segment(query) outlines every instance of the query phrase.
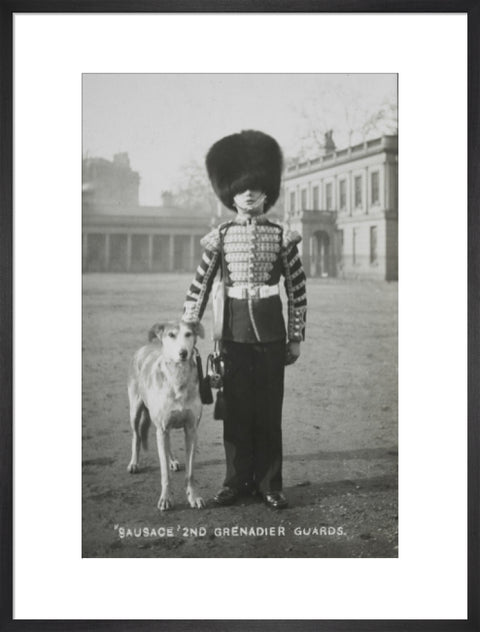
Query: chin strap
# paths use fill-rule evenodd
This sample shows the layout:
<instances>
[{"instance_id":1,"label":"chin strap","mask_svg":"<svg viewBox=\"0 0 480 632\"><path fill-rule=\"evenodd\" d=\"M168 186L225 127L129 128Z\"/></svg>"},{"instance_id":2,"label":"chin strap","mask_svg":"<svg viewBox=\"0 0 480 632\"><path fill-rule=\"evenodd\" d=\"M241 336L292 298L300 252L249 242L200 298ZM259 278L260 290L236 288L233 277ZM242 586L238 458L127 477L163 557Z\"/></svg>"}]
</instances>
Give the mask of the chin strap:
<instances>
[{"instance_id":1,"label":"chin strap","mask_svg":"<svg viewBox=\"0 0 480 632\"><path fill-rule=\"evenodd\" d=\"M255 210L260 206L264 204L266 200L266 194L261 194L257 200L249 207L248 208L242 207L235 203L235 207L240 210L248 212L248 211Z\"/></svg>"}]
</instances>

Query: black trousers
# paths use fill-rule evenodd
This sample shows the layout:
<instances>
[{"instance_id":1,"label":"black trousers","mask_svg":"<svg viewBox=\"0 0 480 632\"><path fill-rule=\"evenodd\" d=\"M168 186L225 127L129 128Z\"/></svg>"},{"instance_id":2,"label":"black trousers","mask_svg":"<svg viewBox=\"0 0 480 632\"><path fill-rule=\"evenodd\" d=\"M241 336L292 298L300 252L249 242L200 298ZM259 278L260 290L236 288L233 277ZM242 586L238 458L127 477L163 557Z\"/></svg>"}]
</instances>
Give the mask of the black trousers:
<instances>
[{"instance_id":1,"label":"black trousers","mask_svg":"<svg viewBox=\"0 0 480 632\"><path fill-rule=\"evenodd\" d=\"M260 344L239 343L224 341L221 348L225 359L224 394L226 411L224 421L224 444L226 456L226 474L224 485L238 489L253 486L262 493L282 490L282 434L281 425L284 388L285 340Z\"/></svg>"}]
</instances>

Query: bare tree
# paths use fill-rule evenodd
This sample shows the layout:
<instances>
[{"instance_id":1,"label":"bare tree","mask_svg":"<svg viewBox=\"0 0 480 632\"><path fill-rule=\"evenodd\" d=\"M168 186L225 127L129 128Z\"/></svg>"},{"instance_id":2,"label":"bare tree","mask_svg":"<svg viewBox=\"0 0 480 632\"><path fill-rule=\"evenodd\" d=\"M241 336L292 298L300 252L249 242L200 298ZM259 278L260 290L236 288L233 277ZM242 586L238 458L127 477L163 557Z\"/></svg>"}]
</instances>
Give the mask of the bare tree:
<instances>
[{"instance_id":1,"label":"bare tree","mask_svg":"<svg viewBox=\"0 0 480 632\"><path fill-rule=\"evenodd\" d=\"M360 131L365 139L370 136L380 134L398 134L398 111L396 103L386 101L380 105L378 109L365 119Z\"/></svg>"},{"instance_id":2,"label":"bare tree","mask_svg":"<svg viewBox=\"0 0 480 632\"><path fill-rule=\"evenodd\" d=\"M213 192L206 173L205 166L198 161L192 160L182 168L180 179L173 191L173 197L175 204L181 207L187 208L198 213L213 216L216 212L218 202Z\"/></svg>"},{"instance_id":3,"label":"bare tree","mask_svg":"<svg viewBox=\"0 0 480 632\"><path fill-rule=\"evenodd\" d=\"M332 129L335 137L346 147L376 135L397 133L397 111L396 94L390 93L379 96L377 91L369 93L369 81L374 82L376 77L370 78L354 78L347 84L334 78L319 85L297 108L300 124L299 139L294 151L299 160L315 157L325 149L325 135Z\"/></svg>"}]
</instances>

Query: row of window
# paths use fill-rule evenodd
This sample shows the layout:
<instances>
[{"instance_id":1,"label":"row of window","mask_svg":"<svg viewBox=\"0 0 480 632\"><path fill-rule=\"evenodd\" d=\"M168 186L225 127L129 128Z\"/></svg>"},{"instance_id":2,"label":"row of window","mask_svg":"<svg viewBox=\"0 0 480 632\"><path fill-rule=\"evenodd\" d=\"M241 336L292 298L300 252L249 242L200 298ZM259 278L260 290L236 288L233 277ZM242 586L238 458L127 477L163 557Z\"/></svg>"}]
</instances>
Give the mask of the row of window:
<instances>
[{"instance_id":1,"label":"row of window","mask_svg":"<svg viewBox=\"0 0 480 632\"><path fill-rule=\"evenodd\" d=\"M325 202L324 209L320 209L320 185L316 185L312 187L312 210L334 210L333 193L333 182L328 182L325 184L324 195ZM355 209L364 207L363 192L363 175L361 174L353 177L353 206ZM380 175L378 171L375 171L370 174L370 194L369 198L371 207L372 206L380 203ZM347 210L347 178L339 179L338 200L338 210L343 211ZM300 210L308 210L307 192L307 188L301 189L300 200ZM296 191L290 191L289 210L292 213L297 210L296 203Z\"/></svg>"},{"instance_id":2,"label":"row of window","mask_svg":"<svg viewBox=\"0 0 480 632\"><path fill-rule=\"evenodd\" d=\"M369 260L370 264L376 264L378 261L378 235L377 226L371 226L369 229ZM353 265L358 264L358 253L357 251L359 235L359 228L353 228L351 233L352 237L351 246L351 260ZM344 231L339 229L339 251L340 259L343 259L344 251Z\"/></svg>"}]
</instances>

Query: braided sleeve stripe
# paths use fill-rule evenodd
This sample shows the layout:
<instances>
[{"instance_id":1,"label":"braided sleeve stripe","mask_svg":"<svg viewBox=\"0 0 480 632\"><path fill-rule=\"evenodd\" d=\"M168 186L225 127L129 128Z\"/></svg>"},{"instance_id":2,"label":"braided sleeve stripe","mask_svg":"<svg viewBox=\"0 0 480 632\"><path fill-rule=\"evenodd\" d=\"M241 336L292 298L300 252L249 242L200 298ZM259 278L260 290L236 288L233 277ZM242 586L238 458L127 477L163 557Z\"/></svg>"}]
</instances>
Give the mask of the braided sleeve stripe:
<instances>
[{"instance_id":1,"label":"braided sleeve stripe","mask_svg":"<svg viewBox=\"0 0 480 632\"><path fill-rule=\"evenodd\" d=\"M192 282L189 288L184 305L184 310L183 319L188 322L197 321L201 320L207 303L215 276L219 268L220 258L220 251L205 250Z\"/></svg>"},{"instance_id":2,"label":"braided sleeve stripe","mask_svg":"<svg viewBox=\"0 0 480 632\"><path fill-rule=\"evenodd\" d=\"M288 339L291 341L301 341L305 339L305 330L307 303L306 292L306 277L302 267L297 247L294 243L283 254L285 282L285 288L287 296L288 308Z\"/></svg>"}]
</instances>

